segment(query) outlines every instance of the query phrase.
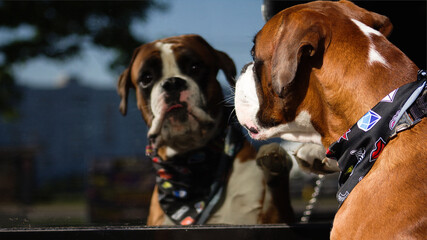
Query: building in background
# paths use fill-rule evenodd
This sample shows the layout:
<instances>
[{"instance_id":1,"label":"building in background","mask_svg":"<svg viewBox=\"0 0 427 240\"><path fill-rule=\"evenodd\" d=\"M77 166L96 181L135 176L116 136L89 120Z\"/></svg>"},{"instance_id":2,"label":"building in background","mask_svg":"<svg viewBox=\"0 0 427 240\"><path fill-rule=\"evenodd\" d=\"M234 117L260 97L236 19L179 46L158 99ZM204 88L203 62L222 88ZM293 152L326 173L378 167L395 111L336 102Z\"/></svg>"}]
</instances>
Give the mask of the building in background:
<instances>
[{"instance_id":1,"label":"building in background","mask_svg":"<svg viewBox=\"0 0 427 240\"><path fill-rule=\"evenodd\" d=\"M114 89L97 89L81 86L77 80L71 79L61 88L49 89L21 88L22 98L19 108L19 118L10 122L6 122L0 119L0 149L31 149L34 153L34 164L35 182L37 186L41 186L50 180L72 176L85 178L92 160L101 158L106 159L118 157L127 157L144 156L147 128L133 101L129 101L130 109L127 116L123 118L118 109L120 99Z\"/></svg>"}]
</instances>

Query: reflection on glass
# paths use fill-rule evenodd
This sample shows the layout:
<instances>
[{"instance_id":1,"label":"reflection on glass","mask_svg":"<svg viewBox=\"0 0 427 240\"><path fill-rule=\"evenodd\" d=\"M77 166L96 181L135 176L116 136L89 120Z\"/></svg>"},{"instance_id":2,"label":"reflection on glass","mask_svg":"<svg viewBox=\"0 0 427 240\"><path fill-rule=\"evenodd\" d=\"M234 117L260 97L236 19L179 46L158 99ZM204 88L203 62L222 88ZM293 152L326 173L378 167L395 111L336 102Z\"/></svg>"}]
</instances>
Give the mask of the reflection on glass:
<instances>
[{"instance_id":1,"label":"reflection on glass","mask_svg":"<svg viewBox=\"0 0 427 240\"><path fill-rule=\"evenodd\" d=\"M119 100L115 87L118 76L127 65L134 49L142 43L163 37L189 33L201 34L214 47L225 51L234 61L238 70L251 60L250 53L253 36L264 24L260 11L261 1L214 1L180 0L174 1L146 0L129 2L117 1L90 2L36 1L0 1L0 224L0 228L30 227L114 225L145 225L155 179L151 163L145 156L146 137L147 129L135 104L135 97L131 91L127 117L123 118L118 110ZM425 54L417 58L416 54L425 52L425 21L418 21L424 31L424 44L409 44L395 36L407 36L413 34L409 24L399 25L401 15L399 3L393 3L393 7L385 8L381 5L375 6L381 10L388 10L384 14L396 14L391 18L397 29L391 39L420 66L425 66ZM315 176L292 170L290 186L292 205L299 218L312 194ZM322 187L314 221L331 220L336 209L336 174L327 177ZM412 14L413 18L425 16L425 2L411 2L424 7L410 7L411 11L419 8L424 14ZM409 33L401 34L404 29L408 29ZM220 81L225 81L223 76L219 76Z\"/></svg>"}]
</instances>

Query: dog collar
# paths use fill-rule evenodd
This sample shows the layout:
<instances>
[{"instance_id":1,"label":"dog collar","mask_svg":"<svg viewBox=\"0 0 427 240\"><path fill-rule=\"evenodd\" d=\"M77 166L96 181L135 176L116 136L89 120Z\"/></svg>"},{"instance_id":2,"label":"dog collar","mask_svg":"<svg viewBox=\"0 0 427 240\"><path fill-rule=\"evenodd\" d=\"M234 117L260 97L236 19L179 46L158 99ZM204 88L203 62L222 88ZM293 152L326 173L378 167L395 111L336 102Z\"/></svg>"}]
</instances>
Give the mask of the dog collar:
<instances>
[{"instance_id":1,"label":"dog collar","mask_svg":"<svg viewBox=\"0 0 427 240\"><path fill-rule=\"evenodd\" d=\"M151 145L147 146L146 153L152 160L155 169L157 173L156 180L158 188L159 202L163 210L176 225L204 224L221 198L228 175L232 165L233 159L243 146L244 137L237 126L230 125L223 134L213 140L205 147L191 151L187 153L176 156L165 161L158 156L156 151L152 149Z\"/></svg>"},{"instance_id":2,"label":"dog collar","mask_svg":"<svg viewBox=\"0 0 427 240\"><path fill-rule=\"evenodd\" d=\"M426 100L427 96L426 83L426 72L420 69L417 81L406 84L388 94L374 107L370 110L354 125L327 149L326 157L337 160L341 171L339 178L339 190L336 196L340 207L351 191L363 178L369 171L388 142L399 132L410 128L419 122L425 117L427 106Z\"/></svg>"}]
</instances>

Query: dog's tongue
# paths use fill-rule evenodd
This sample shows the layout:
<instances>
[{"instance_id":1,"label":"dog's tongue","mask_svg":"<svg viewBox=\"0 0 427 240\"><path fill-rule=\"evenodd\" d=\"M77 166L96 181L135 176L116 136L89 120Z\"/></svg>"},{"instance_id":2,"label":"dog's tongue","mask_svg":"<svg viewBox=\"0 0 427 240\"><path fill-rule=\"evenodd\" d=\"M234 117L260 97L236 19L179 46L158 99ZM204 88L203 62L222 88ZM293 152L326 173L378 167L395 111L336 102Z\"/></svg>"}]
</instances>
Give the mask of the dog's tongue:
<instances>
[{"instance_id":1,"label":"dog's tongue","mask_svg":"<svg viewBox=\"0 0 427 240\"><path fill-rule=\"evenodd\" d=\"M176 104L171 106L165 111L168 112L169 112L174 109L181 108L184 106L181 104Z\"/></svg>"}]
</instances>

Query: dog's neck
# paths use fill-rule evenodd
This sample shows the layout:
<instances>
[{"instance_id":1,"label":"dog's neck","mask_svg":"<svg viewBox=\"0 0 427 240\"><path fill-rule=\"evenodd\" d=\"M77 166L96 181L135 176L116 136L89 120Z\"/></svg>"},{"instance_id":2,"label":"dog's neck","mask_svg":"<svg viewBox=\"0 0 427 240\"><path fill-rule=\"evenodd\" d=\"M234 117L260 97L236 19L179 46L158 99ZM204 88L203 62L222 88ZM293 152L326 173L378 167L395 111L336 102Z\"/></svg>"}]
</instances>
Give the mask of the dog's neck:
<instances>
[{"instance_id":1,"label":"dog's neck","mask_svg":"<svg viewBox=\"0 0 427 240\"><path fill-rule=\"evenodd\" d=\"M317 129L321 135L323 144L328 146L337 139L352 125L370 109L391 91L407 83L412 82L417 75L418 67L398 49L384 38L383 43L385 49L381 49L386 60L386 65L378 63L369 64L365 58L365 62L353 61L354 65L349 65L348 60L343 58L343 54L334 49L326 49L323 61L323 66L319 69L313 69L310 78L312 89L320 89L324 93L320 94L314 93L321 106L307 104L307 108L313 108L308 111L318 115L312 119ZM353 58L360 58L360 56L353 56ZM322 109L321 114L318 109ZM321 83L318 79L322 79Z\"/></svg>"},{"instance_id":2,"label":"dog's neck","mask_svg":"<svg viewBox=\"0 0 427 240\"><path fill-rule=\"evenodd\" d=\"M228 126L205 146L185 153L176 155L166 160L161 158L156 151L148 148L147 155L149 155L157 172L157 176L156 181L160 197L159 202L164 212L177 224L185 225L194 223L203 224L207 219L221 197L224 185L230 170L234 158L243 146L245 139L239 128L231 124Z\"/></svg>"},{"instance_id":3,"label":"dog's neck","mask_svg":"<svg viewBox=\"0 0 427 240\"><path fill-rule=\"evenodd\" d=\"M337 195L337 198L340 204L344 201L356 184L367 174L390 140L398 133L412 127L421 121L425 116L427 104L426 101L426 71L420 71L417 80L395 89L386 96L374 107L368 112L354 125L349 129L334 143L329 147L326 157L337 160L341 169L341 173L339 181L340 189Z\"/></svg>"}]
</instances>

